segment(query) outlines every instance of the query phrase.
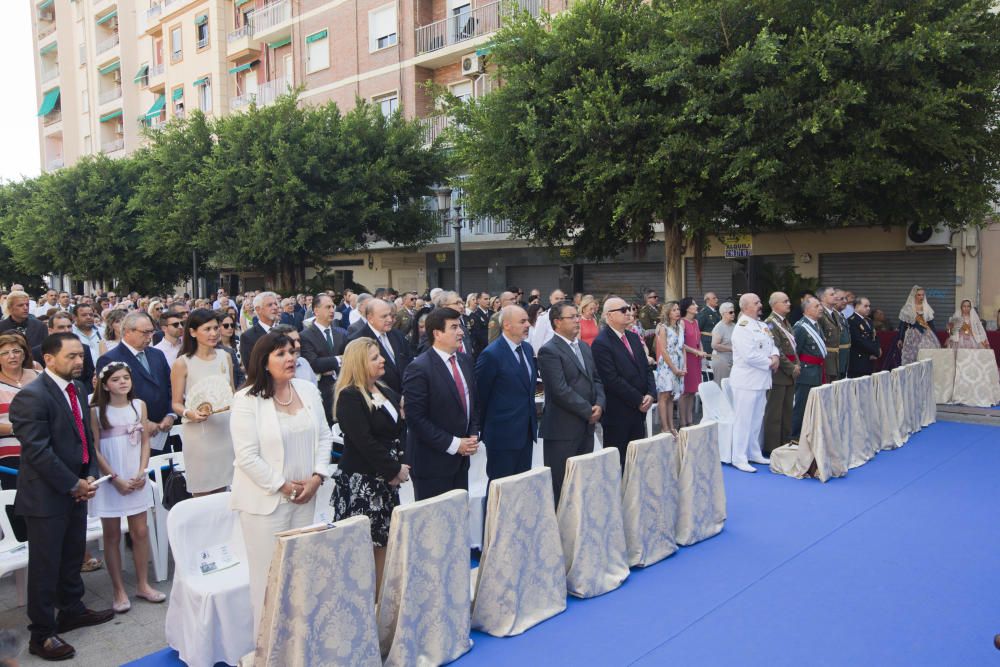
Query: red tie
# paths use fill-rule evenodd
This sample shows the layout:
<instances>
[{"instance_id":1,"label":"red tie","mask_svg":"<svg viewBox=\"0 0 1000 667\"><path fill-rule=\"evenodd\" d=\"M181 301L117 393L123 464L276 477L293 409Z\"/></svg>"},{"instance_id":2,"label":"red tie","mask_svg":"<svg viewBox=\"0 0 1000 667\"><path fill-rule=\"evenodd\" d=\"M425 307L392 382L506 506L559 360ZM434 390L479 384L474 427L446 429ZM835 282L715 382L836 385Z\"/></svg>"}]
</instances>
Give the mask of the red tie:
<instances>
[{"instance_id":1,"label":"red tie","mask_svg":"<svg viewBox=\"0 0 1000 667\"><path fill-rule=\"evenodd\" d=\"M452 355L449 360L451 364L453 377L457 388L461 404L464 412L468 418L465 394L465 389L460 372L459 372L456 361L456 356Z\"/></svg>"},{"instance_id":2,"label":"red tie","mask_svg":"<svg viewBox=\"0 0 1000 667\"><path fill-rule=\"evenodd\" d=\"M69 396L75 423L79 435L81 439L83 448L82 455L82 463L85 465L89 463L89 453L87 445L87 439L85 433L80 406L77 398L77 394L75 386L72 381L66 386L66 391Z\"/></svg>"},{"instance_id":3,"label":"red tie","mask_svg":"<svg viewBox=\"0 0 1000 667\"><path fill-rule=\"evenodd\" d=\"M621 337L621 340L626 349L631 357L634 359L634 354L632 349L628 342L625 334L623 333Z\"/></svg>"}]
</instances>

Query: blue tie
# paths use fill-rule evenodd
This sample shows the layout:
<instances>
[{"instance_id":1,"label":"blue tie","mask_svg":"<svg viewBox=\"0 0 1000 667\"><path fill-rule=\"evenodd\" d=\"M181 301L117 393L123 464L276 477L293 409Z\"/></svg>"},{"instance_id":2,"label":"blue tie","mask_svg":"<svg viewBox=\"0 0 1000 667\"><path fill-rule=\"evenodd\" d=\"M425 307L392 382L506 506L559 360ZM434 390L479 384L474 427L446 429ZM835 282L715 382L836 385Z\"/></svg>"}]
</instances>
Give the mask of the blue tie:
<instances>
[{"instance_id":1,"label":"blue tie","mask_svg":"<svg viewBox=\"0 0 1000 667\"><path fill-rule=\"evenodd\" d=\"M527 365L521 344L515 347L519 362L522 368L528 376L529 382L530 384L531 377L530 370Z\"/></svg>"},{"instance_id":2,"label":"blue tie","mask_svg":"<svg viewBox=\"0 0 1000 667\"><path fill-rule=\"evenodd\" d=\"M139 351L136 356L136 357L140 363L148 374L150 371L150 367L146 355L145 351Z\"/></svg>"}]
</instances>

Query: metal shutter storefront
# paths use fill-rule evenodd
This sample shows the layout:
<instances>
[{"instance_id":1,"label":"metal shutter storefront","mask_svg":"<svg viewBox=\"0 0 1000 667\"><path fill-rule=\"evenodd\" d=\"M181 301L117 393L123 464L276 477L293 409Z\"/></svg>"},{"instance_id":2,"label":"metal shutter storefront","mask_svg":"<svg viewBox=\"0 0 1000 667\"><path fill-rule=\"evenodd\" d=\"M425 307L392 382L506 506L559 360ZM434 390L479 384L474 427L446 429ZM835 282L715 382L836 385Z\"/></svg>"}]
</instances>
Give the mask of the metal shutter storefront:
<instances>
[{"instance_id":1,"label":"metal shutter storefront","mask_svg":"<svg viewBox=\"0 0 1000 667\"><path fill-rule=\"evenodd\" d=\"M472 267L466 268L462 267L462 295L463 301L468 293L487 290L488 280L486 267ZM439 269L439 284L442 289L449 290L454 290L455 286L455 271L454 267L445 268L443 267Z\"/></svg>"},{"instance_id":2,"label":"metal shutter storefront","mask_svg":"<svg viewBox=\"0 0 1000 667\"><path fill-rule=\"evenodd\" d=\"M607 294L615 294L627 300L642 300L642 294L647 289L654 289L662 295L664 284L663 264L659 262L624 262L605 264L588 264L582 265L583 278L582 283L583 292L592 295L601 302Z\"/></svg>"},{"instance_id":3,"label":"metal shutter storefront","mask_svg":"<svg viewBox=\"0 0 1000 667\"><path fill-rule=\"evenodd\" d=\"M952 249L912 251L820 254L820 286L831 285L854 292L856 296L866 296L871 300L873 309L882 309L893 326L897 323L898 314L914 284L918 284L925 288L928 302L935 311L936 328L941 331L955 310L955 295L956 259Z\"/></svg>"},{"instance_id":4,"label":"metal shutter storefront","mask_svg":"<svg viewBox=\"0 0 1000 667\"><path fill-rule=\"evenodd\" d=\"M721 301L726 301L731 298L733 290L733 261L722 257L707 257L703 259L702 272L702 280L699 286L693 258L685 258L685 279L683 295L696 298L700 306L703 295L710 291L715 293Z\"/></svg>"},{"instance_id":5,"label":"metal shutter storefront","mask_svg":"<svg viewBox=\"0 0 1000 667\"><path fill-rule=\"evenodd\" d=\"M541 302L548 306L548 295L559 287L559 265L512 266L508 265L506 269L506 277L507 287L516 286L524 292L525 301L532 289L538 289L542 297Z\"/></svg>"}]
</instances>

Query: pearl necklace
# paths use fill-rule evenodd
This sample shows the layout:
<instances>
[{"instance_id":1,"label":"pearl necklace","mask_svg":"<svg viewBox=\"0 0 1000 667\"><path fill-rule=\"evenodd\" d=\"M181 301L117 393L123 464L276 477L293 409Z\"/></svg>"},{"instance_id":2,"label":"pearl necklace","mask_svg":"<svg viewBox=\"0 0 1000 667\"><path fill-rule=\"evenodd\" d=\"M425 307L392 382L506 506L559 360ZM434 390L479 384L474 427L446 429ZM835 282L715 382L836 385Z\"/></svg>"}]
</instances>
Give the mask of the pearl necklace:
<instances>
[{"instance_id":1,"label":"pearl necklace","mask_svg":"<svg viewBox=\"0 0 1000 667\"><path fill-rule=\"evenodd\" d=\"M276 393L274 395L274 399L276 403L280 406L285 407L290 406L294 399L294 388L289 384L289 398L287 402L283 402L279 400Z\"/></svg>"}]
</instances>

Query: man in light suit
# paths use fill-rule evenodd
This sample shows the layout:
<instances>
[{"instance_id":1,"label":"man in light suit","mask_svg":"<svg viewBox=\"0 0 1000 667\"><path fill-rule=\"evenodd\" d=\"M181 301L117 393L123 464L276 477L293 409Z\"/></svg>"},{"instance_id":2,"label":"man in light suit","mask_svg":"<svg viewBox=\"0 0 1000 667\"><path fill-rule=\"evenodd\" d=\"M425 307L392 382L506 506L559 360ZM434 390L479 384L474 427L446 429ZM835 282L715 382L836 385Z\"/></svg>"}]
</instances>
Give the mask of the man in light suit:
<instances>
[{"instance_id":1,"label":"man in light suit","mask_svg":"<svg viewBox=\"0 0 1000 667\"><path fill-rule=\"evenodd\" d=\"M531 468L533 443L537 434L537 417L534 399L537 374L533 350L526 340L529 328L527 312L519 306L507 306L501 310L501 334L479 354L475 365L476 383L480 399L479 405L481 437L487 449L487 474L490 480L525 472Z\"/></svg>"},{"instance_id":2,"label":"man in light suit","mask_svg":"<svg viewBox=\"0 0 1000 667\"><path fill-rule=\"evenodd\" d=\"M473 363L469 356L458 351L464 335L459 322L460 314L454 310L443 308L431 311L426 317L425 328L433 344L427 350L416 357L407 367L404 375L403 388L407 427L406 457L410 466L416 500L422 500L456 489L468 489L469 458L478 450L478 418L476 413L477 395Z\"/></svg>"},{"instance_id":3,"label":"man in light suit","mask_svg":"<svg viewBox=\"0 0 1000 667\"><path fill-rule=\"evenodd\" d=\"M766 464L770 462L761 452L759 441L767 395L772 385L772 373L778 368L780 355L771 331L759 318L762 305L758 295L746 292L740 299L740 317L732 333L733 363L730 380L734 401L734 429L732 447L732 465L741 471L755 473L756 469L748 463L752 462Z\"/></svg>"},{"instance_id":4,"label":"man in light suit","mask_svg":"<svg viewBox=\"0 0 1000 667\"><path fill-rule=\"evenodd\" d=\"M868 317L871 310L871 305L869 299L865 297L859 297L854 300L852 313L848 320L850 331L851 346L847 377L858 377L871 375L874 369L874 364L880 355L881 350L876 333Z\"/></svg>"},{"instance_id":5,"label":"man in light suit","mask_svg":"<svg viewBox=\"0 0 1000 667\"><path fill-rule=\"evenodd\" d=\"M827 383L825 358L828 352L819 322L824 308L816 297L807 296L802 301L803 317L795 323L793 329L801 371L795 382L795 393L793 411L791 437L793 442L797 442L800 434L808 395L812 388Z\"/></svg>"},{"instance_id":6,"label":"man in light suit","mask_svg":"<svg viewBox=\"0 0 1000 667\"><path fill-rule=\"evenodd\" d=\"M612 297L605 302L603 309L604 318L607 325L599 333L592 345L593 356L606 396L606 408L601 418L604 434L604 447L618 447L623 470L627 446L630 441L646 437L645 418L648 411L655 401L656 389L653 374L648 364L643 343L638 336L629 329L633 322L634 316L629 305L622 298Z\"/></svg>"},{"instance_id":7,"label":"man in light suit","mask_svg":"<svg viewBox=\"0 0 1000 667\"><path fill-rule=\"evenodd\" d=\"M344 331L334 326L333 320L335 312L333 300L328 294L320 293L313 299L313 311L316 317L311 324L300 333L301 355L310 365L313 371L318 377L318 384L328 425L332 426L334 420L332 412L334 389L336 375L339 371L339 363L337 357L343 355L347 340Z\"/></svg>"},{"instance_id":8,"label":"man in light suit","mask_svg":"<svg viewBox=\"0 0 1000 667\"><path fill-rule=\"evenodd\" d=\"M20 390L11 403L9 415L21 447L20 471L17 480L15 512L26 519L29 550L27 605L30 635L29 652L49 661L72 658L76 650L56 634L113 620L115 613L111 609L96 611L87 609L82 600L85 588L79 571L86 547L87 502L96 492L95 478L98 474L96 451L93 443L87 394L78 378L82 371L85 352L82 344L73 333L65 332L50 335L43 340L41 349L47 367L38 379Z\"/></svg>"},{"instance_id":9,"label":"man in light suit","mask_svg":"<svg viewBox=\"0 0 1000 667\"><path fill-rule=\"evenodd\" d=\"M593 452L595 424L601 419L605 404L604 390L590 348L578 340L580 325L576 306L568 303L559 303L552 306L548 313L552 325L553 337L539 349L537 362L540 375L545 387L545 402L539 434L543 440L544 464L551 468L555 503L557 507L565 472L566 460L570 457Z\"/></svg>"},{"instance_id":10,"label":"man in light suit","mask_svg":"<svg viewBox=\"0 0 1000 667\"><path fill-rule=\"evenodd\" d=\"M249 363L255 342L268 333L272 327L278 322L279 314L278 296L273 292L262 292L253 298L253 305L257 320L252 327L240 336L240 357L245 365Z\"/></svg>"},{"instance_id":11,"label":"man in light suit","mask_svg":"<svg viewBox=\"0 0 1000 667\"><path fill-rule=\"evenodd\" d=\"M99 358L96 367L97 375L109 363L116 361L127 363L131 371L134 395L146 403L148 420L155 425L151 434L154 454L159 453L166 438L177 419L172 410L170 367L164 354L159 350L150 346L153 330L151 318L144 311L132 311L124 319L122 325L122 340L120 344Z\"/></svg>"},{"instance_id":12,"label":"man in light suit","mask_svg":"<svg viewBox=\"0 0 1000 667\"><path fill-rule=\"evenodd\" d=\"M365 326L348 337L349 341L364 337L375 339L379 344L381 354L385 361L385 372L382 381L397 393L402 393L402 380L407 366L410 362L410 348L402 334L393 328L394 319L391 305L382 300L373 298L367 301L364 310L366 314Z\"/></svg>"}]
</instances>

